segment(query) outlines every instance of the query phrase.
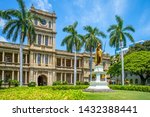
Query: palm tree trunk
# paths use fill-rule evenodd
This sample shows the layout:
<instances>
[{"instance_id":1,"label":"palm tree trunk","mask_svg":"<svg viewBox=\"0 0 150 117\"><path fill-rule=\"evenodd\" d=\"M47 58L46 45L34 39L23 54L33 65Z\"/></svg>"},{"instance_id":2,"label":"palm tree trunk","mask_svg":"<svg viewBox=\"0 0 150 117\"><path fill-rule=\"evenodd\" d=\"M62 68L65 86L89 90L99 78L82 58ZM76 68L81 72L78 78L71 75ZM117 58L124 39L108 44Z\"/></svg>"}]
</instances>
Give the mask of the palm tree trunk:
<instances>
[{"instance_id":1,"label":"palm tree trunk","mask_svg":"<svg viewBox=\"0 0 150 117\"><path fill-rule=\"evenodd\" d=\"M123 42L121 40L121 57L122 69L122 85L124 85L124 63L123 50Z\"/></svg>"},{"instance_id":2,"label":"palm tree trunk","mask_svg":"<svg viewBox=\"0 0 150 117\"><path fill-rule=\"evenodd\" d=\"M92 49L91 47L90 56L90 83L92 80Z\"/></svg>"},{"instance_id":3,"label":"palm tree trunk","mask_svg":"<svg viewBox=\"0 0 150 117\"><path fill-rule=\"evenodd\" d=\"M23 74L22 76L23 70L23 66L22 63L23 65L22 59L23 61L23 42L22 41L23 35L21 35L20 46L20 86L22 86L22 78Z\"/></svg>"},{"instance_id":4,"label":"palm tree trunk","mask_svg":"<svg viewBox=\"0 0 150 117\"><path fill-rule=\"evenodd\" d=\"M76 66L76 46L73 48L75 48L75 52L74 61L74 87L76 84L76 71L77 73Z\"/></svg>"}]
</instances>

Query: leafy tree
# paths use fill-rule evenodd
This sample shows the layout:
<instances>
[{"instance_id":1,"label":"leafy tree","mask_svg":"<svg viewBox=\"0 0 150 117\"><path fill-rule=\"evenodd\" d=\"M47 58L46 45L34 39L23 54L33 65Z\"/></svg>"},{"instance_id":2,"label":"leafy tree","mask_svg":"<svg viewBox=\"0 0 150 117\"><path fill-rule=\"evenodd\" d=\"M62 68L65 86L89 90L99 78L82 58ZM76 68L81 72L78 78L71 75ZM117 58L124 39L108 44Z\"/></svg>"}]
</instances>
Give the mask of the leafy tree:
<instances>
[{"instance_id":1,"label":"leafy tree","mask_svg":"<svg viewBox=\"0 0 150 117\"><path fill-rule=\"evenodd\" d=\"M108 32L110 33L109 37L110 39L109 43L111 47L119 48L120 45L121 49L121 53L122 67L122 85L124 85L124 64L122 48L126 46L127 38L132 42L134 42L134 40L132 36L129 32L135 32L134 28L132 26L128 26L124 27L123 22L123 20L118 16L116 16L116 18L117 24L113 25L110 26L107 31Z\"/></svg>"},{"instance_id":2,"label":"leafy tree","mask_svg":"<svg viewBox=\"0 0 150 117\"><path fill-rule=\"evenodd\" d=\"M127 54L125 57L125 62L124 60L125 66L125 71L128 71L126 72L131 73L139 76L141 80L141 84L143 85L145 84L147 79L150 78L150 52L148 51L140 51L138 52L134 52L130 54ZM108 71L108 73L112 75L113 76L117 76L121 75L120 70L121 72L121 63L119 62L117 63L116 63L111 66L110 67Z\"/></svg>"},{"instance_id":3,"label":"leafy tree","mask_svg":"<svg viewBox=\"0 0 150 117\"><path fill-rule=\"evenodd\" d=\"M141 79L141 84L142 84L144 85L147 79L150 78L150 52L146 51L138 51L140 52L135 52L130 54L126 56L125 57L125 70L130 72L134 74L139 76Z\"/></svg>"},{"instance_id":4,"label":"leafy tree","mask_svg":"<svg viewBox=\"0 0 150 117\"><path fill-rule=\"evenodd\" d=\"M76 31L76 28L78 24L78 22L76 22L71 25L67 26L63 28L63 31L68 33L69 35L64 38L61 44L63 47L65 44L68 52L73 52L73 48L75 52L74 61L74 85L76 85L76 51L80 51L80 50L83 45L83 36Z\"/></svg>"},{"instance_id":5,"label":"leafy tree","mask_svg":"<svg viewBox=\"0 0 150 117\"><path fill-rule=\"evenodd\" d=\"M35 38L35 30L33 22L34 19L39 20L41 19L37 16L38 15L33 14L28 10L26 8L25 4L23 0L17 0L19 7L19 9L11 9L4 11L0 11L0 17L4 19L7 19L7 21L5 25L3 30L3 34L6 34L7 39L11 39L12 37L12 41L14 41L15 42L18 38L19 36L20 40L20 86L22 86L22 73L23 69L22 65L23 51L23 42L24 42L26 37L28 37L28 42L29 40L30 44L34 42Z\"/></svg>"},{"instance_id":6,"label":"leafy tree","mask_svg":"<svg viewBox=\"0 0 150 117\"><path fill-rule=\"evenodd\" d=\"M97 27L93 28L90 26L86 26L85 25L84 30L88 32L85 36L85 43L84 41L85 45L85 50L89 52L90 52L90 81L92 81L92 52L95 51L95 50L97 46L98 42L101 43L102 43L100 39L98 38L100 37L104 38L107 36L97 28L95 28Z\"/></svg>"},{"instance_id":7,"label":"leafy tree","mask_svg":"<svg viewBox=\"0 0 150 117\"><path fill-rule=\"evenodd\" d=\"M142 44L138 43L133 46L129 48L129 50L127 54L129 54L136 51L150 51L150 40L147 41L146 41Z\"/></svg>"}]
</instances>

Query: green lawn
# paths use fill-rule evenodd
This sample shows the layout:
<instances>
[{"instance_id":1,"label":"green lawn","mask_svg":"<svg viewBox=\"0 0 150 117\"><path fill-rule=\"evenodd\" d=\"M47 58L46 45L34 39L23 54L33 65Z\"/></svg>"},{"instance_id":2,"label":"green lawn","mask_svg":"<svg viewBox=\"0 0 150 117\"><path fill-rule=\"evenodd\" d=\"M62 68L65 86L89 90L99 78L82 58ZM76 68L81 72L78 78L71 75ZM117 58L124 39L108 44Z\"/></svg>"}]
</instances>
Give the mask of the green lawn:
<instances>
[{"instance_id":1,"label":"green lawn","mask_svg":"<svg viewBox=\"0 0 150 117\"><path fill-rule=\"evenodd\" d=\"M131 91L120 90L115 90L115 92L109 92L93 93L85 92L84 95L85 93L86 97L85 99L90 100L150 100L150 93L148 92Z\"/></svg>"},{"instance_id":2,"label":"green lawn","mask_svg":"<svg viewBox=\"0 0 150 117\"><path fill-rule=\"evenodd\" d=\"M60 90L52 88L53 87L18 87L16 88L0 89L0 100L150 100L150 93L148 92L130 91L119 90L115 90L114 92L91 93L87 92L83 92L82 89L75 90L73 89Z\"/></svg>"}]
</instances>

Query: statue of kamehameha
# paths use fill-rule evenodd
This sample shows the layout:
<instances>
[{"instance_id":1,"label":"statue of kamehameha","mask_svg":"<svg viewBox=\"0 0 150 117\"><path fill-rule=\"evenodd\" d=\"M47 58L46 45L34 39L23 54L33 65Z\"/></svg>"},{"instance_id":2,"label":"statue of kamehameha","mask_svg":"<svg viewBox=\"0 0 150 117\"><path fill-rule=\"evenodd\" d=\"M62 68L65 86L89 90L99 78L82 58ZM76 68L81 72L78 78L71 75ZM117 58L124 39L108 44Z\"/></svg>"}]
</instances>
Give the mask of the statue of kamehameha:
<instances>
[{"instance_id":1,"label":"statue of kamehameha","mask_svg":"<svg viewBox=\"0 0 150 117\"><path fill-rule=\"evenodd\" d=\"M98 43L98 45L96 49L95 58L95 64L96 66L100 65L100 64L102 61L102 56L101 43Z\"/></svg>"}]
</instances>

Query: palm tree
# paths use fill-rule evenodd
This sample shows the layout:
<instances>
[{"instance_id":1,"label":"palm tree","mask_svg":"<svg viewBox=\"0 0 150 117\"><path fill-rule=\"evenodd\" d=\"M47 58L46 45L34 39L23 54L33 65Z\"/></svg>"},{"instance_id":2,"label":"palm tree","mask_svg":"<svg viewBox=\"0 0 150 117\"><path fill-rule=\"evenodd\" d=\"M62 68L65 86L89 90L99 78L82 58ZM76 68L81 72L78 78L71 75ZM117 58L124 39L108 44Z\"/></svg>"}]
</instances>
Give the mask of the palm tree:
<instances>
[{"instance_id":1,"label":"palm tree","mask_svg":"<svg viewBox=\"0 0 150 117\"><path fill-rule=\"evenodd\" d=\"M127 40L125 39L127 38L132 42L134 42L134 40L132 36L129 32L135 32L135 29L131 26L129 25L125 27L124 28L123 21L119 16L116 16L116 18L117 24L113 25L110 26L107 31L111 34L109 35L110 41L110 43L109 43L111 47L119 48L120 45L121 49L121 53L122 67L122 85L124 85L124 65L123 54L123 50L122 50L126 45Z\"/></svg>"},{"instance_id":2,"label":"palm tree","mask_svg":"<svg viewBox=\"0 0 150 117\"><path fill-rule=\"evenodd\" d=\"M80 51L80 50L83 45L83 36L76 31L76 28L78 24L78 22L75 22L71 25L67 26L63 28L63 31L69 33L69 35L64 38L61 44L61 46L67 45L66 46L66 48L68 52L73 52L73 49L75 53L74 60L74 85L76 85L76 52L79 51Z\"/></svg>"},{"instance_id":3,"label":"palm tree","mask_svg":"<svg viewBox=\"0 0 150 117\"><path fill-rule=\"evenodd\" d=\"M23 0L17 0L19 7L19 9L12 9L4 11L0 11L1 15L0 17L5 18L3 19L7 19L7 21L3 29L3 34L6 34L7 39L11 39L12 37L12 42L13 40L15 43L19 36L20 40L20 86L22 86L22 76L23 68L22 63L23 65L22 61L23 57L23 44L27 36L30 43L30 45L33 41L34 42L36 34L35 36L35 30L33 22L34 19L39 20L41 19L37 16L38 15L33 14L28 10L26 8L25 4Z\"/></svg>"},{"instance_id":4,"label":"palm tree","mask_svg":"<svg viewBox=\"0 0 150 117\"><path fill-rule=\"evenodd\" d=\"M95 51L96 47L97 47L97 43L99 42L102 43L100 39L98 37L102 36L100 37L105 38L106 38L106 36L103 32L99 31L99 29L95 27L96 28L92 28L91 26L86 26L85 25L84 30L88 32L85 36L85 50L89 52L90 52L90 81L92 81L92 52Z\"/></svg>"}]
</instances>

